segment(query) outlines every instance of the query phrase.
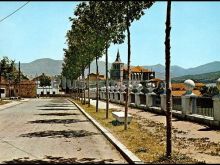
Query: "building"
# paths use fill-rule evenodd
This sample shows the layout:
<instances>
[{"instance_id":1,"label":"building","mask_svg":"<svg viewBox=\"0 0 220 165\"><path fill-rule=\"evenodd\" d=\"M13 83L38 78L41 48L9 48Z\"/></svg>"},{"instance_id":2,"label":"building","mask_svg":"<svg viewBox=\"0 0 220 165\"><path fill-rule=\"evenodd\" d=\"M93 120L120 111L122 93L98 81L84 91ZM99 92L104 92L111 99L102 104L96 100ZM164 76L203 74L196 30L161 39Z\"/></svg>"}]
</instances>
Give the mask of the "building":
<instances>
[{"instance_id":1,"label":"building","mask_svg":"<svg viewBox=\"0 0 220 165\"><path fill-rule=\"evenodd\" d=\"M1 77L1 85L0 83L1 91L1 96L2 98L9 97L18 97L18 96L26 98L32 98L36 97L36 85L34 81L27 80L23 80L19 83L15 84L9 81L3 77Z\"/></svg>"},{"instance_id":2,"label":"building","mask_svg":"<svg viewBox=\"0 0 220 165\"><path fill-rule=\"evenodd\" d=\"M51 80L51 84L52 85L48 86L41 87L40 84L39 78L40 76L36 77L32 80L35 82L36 86L36 94L39 95L49 95L60 94L59 88L60 82L58 78L56 77L52 77Z\"/></svg>"},{"instance_id":3,"label":"building","mask_svg":"<svg viewBox=\"0 0 220 165\"><path fill-rule=\"evenodd\" d=\"M96 81L97 79L97 74L94 73L90 73L85 80L88 80L88 76L90 81ZM99 74L98 76L98 80L106 80L104 76L105 75Z\"/></svg>"},{"instance_id":4,"label":"building","mask_svg":"<svg viewBox=\"0 0 220 165\"><path fill-rule=\"evenodd\" d=\"M183 96L181 95L185 94L186 91L184 83L173 83L171 84L172 90L172 96ZM200 89L204 86L206 85L202 83L195 83L195 87L192 92L197 96L201 96L201 94Z\"/></svg>"},{"instance_id":5,"label":"building","mask_svg":"<svg viewBox=\"0 0 220 165\"><path fill-rule=\"evenodd\" d=\"M110 70L110 76L111 80L123 81L127 79L127 71L128 73L127 67L125 67L123 62L121 62L119 51L117 53L116 59L114 63L112 63L112 66ZM138 81L149 80L155 78L155 72L151 70L145 69L144 67L138 66L136 66L132 67L131 65L130 70L130 74L131 72L130 79L131 80Z\"/></svg>"}]
</instances>

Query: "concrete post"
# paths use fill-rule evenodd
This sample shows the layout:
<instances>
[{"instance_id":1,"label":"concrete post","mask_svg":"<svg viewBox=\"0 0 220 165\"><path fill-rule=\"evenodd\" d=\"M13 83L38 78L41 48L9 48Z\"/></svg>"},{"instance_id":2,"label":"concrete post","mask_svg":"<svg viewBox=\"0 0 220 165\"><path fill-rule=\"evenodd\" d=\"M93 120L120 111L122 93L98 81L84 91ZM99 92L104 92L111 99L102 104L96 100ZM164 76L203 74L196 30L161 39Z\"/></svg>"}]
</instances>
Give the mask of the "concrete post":
<instances>
[{"instance_id":1,"label":"concrete post","mask_svg":"<svg viewBox=\"0 0 220 165\"><path fill-rule=\"evenodd\" d=\"M113 92L113 98L112 100L115 104L117 100L117 92Z\"/></svg>"},{"instance_id":2,"label":"concrete post","mask_svg":"<svg viewBox=\"0 0 220 165\"><path fill-rule=\"evenodd\" d=\"M135 93L135 105L138 106L140 105L140 93Z\"/></svg>"},{"instance_id":3,"label":"concrete post","mask_svg":"<svg viewBox=\"0 0 220 165\"><path fill-rule=\"evenodd\" d=\"M182 114L184 115L191 114L195 114L196 112L196 96L194 95L184 95L186 96L181 96L182 102Z\"/></svg>"},{"instance_id":4,"label":"concrete post","mask_svg":"<svg viewBox=\"0 0 220 165\"><path fill-rule=\"evenodd\" d=\"M113 102L113 94L115 93L111 92L110 93L110 101Z\"/></svg>"},{"instance_id":5,"label":"concrete post","mask_svg":"<svg viewBox=\"0 0 220 165\"><path fill-rule=\"evenodd\" d=\"M161 110L167 111L166 110L166 94L162 94L160 95L161 101Z\"/></svg>"},{"instance_id":6,"label":"concrete post","mask_svg":"<svg viewBox=\"0 0 220 165\"><path fill-rule=\"evenodd\" d=\"M121 92L120 95L120 102L121 104L125 104L124 98L124 94L127 92Z\"/></svg>"},{"instance_id":7,"label":"concrete post","mask_svg":"<svg viewBox=\"0 0 220 165\"><path fill-rule=\"evenodd\" d=\"M220 97L215 96L214 98L213 96L213 101L214 115L214 120L219 121L220 121Z\"/></svg>"},{"instance_id":8,"label":"concrete post","mask_svg":"<svg viewBox=\"0 0 220 165\"><path fill-rule=\"evenodd\" d=\"M131 92L129 95L129 99L128 104L129 105L132 107L135 107L136 105L134 101L133 103L131 99L133 95L135 98L135 93Z\"/></svg>"},{"instance_id":9,"label":"concrete post","mask_svg":"<svg viewBox=\"0 0 220 165\"><path fill-rule=\"evenodd\" d=\"M152 95L156 95L153 93L147 93L146 96L146 107L148 108L152 106L153 106L153 99Z\"/></svg>"},{"instance_id":10,"label":"concrete post","mask_svg":"<svg viewBox=\"0 0 220 165\"><path fill-rule=\"evenodd\" d=\"M120 91L116 92L115 97L115 101L116 103L120 103L120 92L118 92Z\"/></svg>"}]
</instances>

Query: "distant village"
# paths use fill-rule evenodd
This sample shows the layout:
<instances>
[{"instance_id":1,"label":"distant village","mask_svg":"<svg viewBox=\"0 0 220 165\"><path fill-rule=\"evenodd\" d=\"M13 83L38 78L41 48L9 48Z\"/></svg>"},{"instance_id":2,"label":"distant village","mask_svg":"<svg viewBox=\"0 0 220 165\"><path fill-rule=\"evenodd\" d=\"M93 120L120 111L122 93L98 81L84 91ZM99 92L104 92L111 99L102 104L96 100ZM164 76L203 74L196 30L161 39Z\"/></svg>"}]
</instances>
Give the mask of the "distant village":
<instances>
[{"instance_id":1,"label":"distant village","mask_svg":"<svg viewBox=\"0 0 220 165\"><path fill-rule=\"evenodd\" d=\"M45 74L43 72L41 76L36 76L33 78L20 81L20 83L14 83L10 80L2 76L1 77L1 98L16 97L27 97L31 98L43 96L49 96L58 95L66 93L70 93L75 87L77 89L76 82L68 80L60 75L48 77L50 82L47 84L42 85L40 81L41 77ZM155 77L155 71L139 66L134 66L130 68L131 73L130 78L132 85L142 84L145 88L147 83L149 85L154 89L154 93L160 94L164 93L164 86L165 88L164 80ZM110 86L126 84L127 74L127 68L121 60L119 50L116 55L116 59L112 64L110 71ZM172 83L172 96L182 96L186 91L184 84L184 82L180 83ZM195 86L192 92L197 96L201 96L207 94L208 88L205 83L195 83ZM95 73L90 73L85 80L87 82L89 76L90 82L90 88L95 87L96 79L97 77ZM104 75L100 74L98 78L100 82L100 88L104 86L106 79ZM88 82L87 85L88 88ZM83 80L78 80L81 81Z\"/></svg>"}]
</instances>

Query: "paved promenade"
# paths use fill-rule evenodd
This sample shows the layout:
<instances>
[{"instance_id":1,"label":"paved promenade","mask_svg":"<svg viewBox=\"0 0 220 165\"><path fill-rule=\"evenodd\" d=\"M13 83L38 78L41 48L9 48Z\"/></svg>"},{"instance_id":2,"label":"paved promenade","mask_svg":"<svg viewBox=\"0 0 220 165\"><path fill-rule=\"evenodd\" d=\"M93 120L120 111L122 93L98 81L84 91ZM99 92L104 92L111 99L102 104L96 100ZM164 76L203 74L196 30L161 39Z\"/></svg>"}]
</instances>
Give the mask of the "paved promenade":
<instances>
[{"instance_id":1,"label":"paved promenade","mask_svg":"<svg viewBox=\"0 0 220 165\"><path fill-rule=\"evenodd\" d=\"M23 102L13 101L7 105L1 106L0 115L0 164L5 163L14 164L16 163L29 164L59 163L71 164L78 163L115 163L120 164L127 163L121 155L103 135L81 112L78 108L69 101L61 98L51 98L43 99L32 99Z\"/></svg>"}]
</instances>

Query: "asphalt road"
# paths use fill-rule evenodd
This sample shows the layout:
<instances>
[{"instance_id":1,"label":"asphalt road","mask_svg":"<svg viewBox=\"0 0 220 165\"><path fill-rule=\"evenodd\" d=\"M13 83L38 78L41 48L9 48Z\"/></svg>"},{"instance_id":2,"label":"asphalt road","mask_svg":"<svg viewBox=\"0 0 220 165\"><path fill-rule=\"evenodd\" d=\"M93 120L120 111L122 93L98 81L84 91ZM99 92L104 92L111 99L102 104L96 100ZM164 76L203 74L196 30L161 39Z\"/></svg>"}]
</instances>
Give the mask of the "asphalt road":
<instances>
[{"instance_id":1,"label":"asphalt road","mask_svg":"<svg viewBox=\"0 0 220 165\"><path fill-rule=\"evenodd\" d=\"M63 163L127 163L121 155L89 121L72 103L67 100L59 98L55 98L53 99L31 99L27 102L17 105L13 107L4 109L0 111L0 163L56 163L56 162Z\"/></svg>"}]
</instances>

